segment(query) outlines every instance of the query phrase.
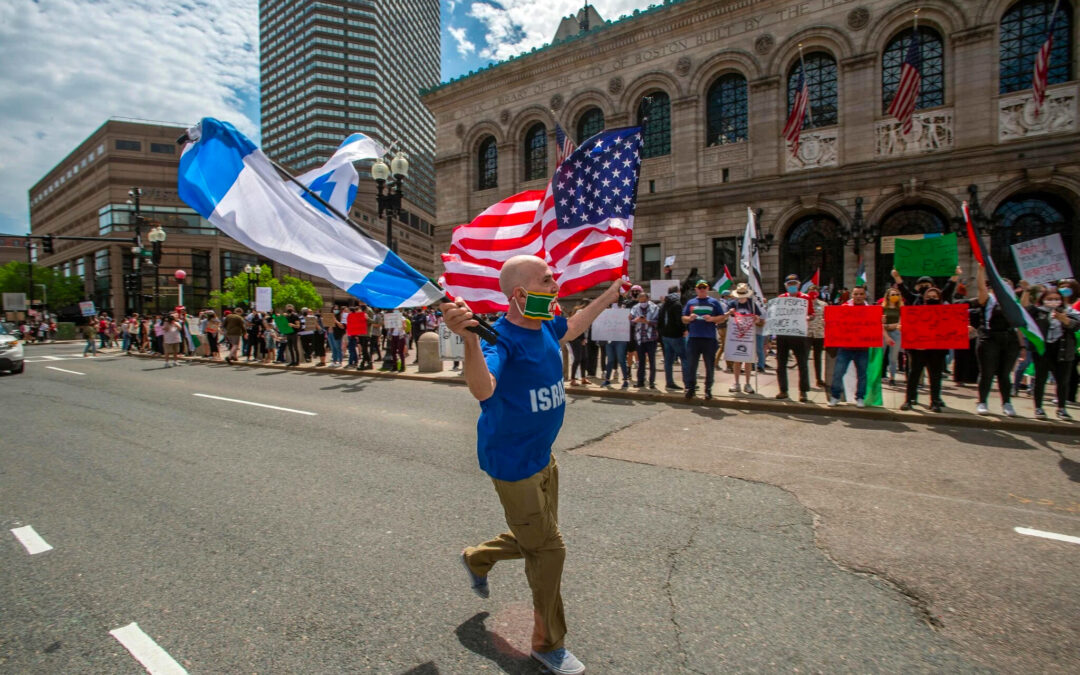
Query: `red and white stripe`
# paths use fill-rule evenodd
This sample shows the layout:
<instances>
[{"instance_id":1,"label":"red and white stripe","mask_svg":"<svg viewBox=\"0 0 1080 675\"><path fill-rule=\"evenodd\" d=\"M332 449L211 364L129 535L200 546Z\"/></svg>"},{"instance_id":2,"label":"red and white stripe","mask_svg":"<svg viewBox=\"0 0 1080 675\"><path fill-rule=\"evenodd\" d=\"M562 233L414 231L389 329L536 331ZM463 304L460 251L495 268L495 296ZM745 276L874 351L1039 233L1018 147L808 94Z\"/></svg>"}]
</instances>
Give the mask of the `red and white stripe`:
<instances>
[{"instance_id":1,"label":"red and white stripe","mask_svg":"<svg viewBox=\"0 0 1080 675\"><path fill-rule=\"evenodd\" d=\"M901 124L901 132L905 135L911 133L913 126L913 115L915 111L921 83L921 75L918 69L906 60L902 65L901 77L897 91L888 109L888 113L894 116Z\"/></svg>"},{"instance_id":2,"label":"red and white stripe","mask_svg":"<svg viewBox=\"0 0 1080 675\"><path fill-rule=\"evenodd\" d=\"M800 143L800 137L804 119L809 101L809 92L807 83L804 78L801 89L797 93L794 100L792 109L783 132L783 136L788 142L792 144L791 151L793 156L797 154Z\"/></svg>"},{"instance_id":3,"label":"red and white stripe","mask_svg":"<svg viewBox=\"0 0 1080 675\"><path fill-rule=\"evenodd\" d=\"M1048 82L1048 74L1050 63L1050 56L1053 40L1052 28L1047 37L1039 51L1034 65L1033 88L1035 108L1035 114L1038 115L1045 100L1046 91Z\"/></svg>"}]
</instances>

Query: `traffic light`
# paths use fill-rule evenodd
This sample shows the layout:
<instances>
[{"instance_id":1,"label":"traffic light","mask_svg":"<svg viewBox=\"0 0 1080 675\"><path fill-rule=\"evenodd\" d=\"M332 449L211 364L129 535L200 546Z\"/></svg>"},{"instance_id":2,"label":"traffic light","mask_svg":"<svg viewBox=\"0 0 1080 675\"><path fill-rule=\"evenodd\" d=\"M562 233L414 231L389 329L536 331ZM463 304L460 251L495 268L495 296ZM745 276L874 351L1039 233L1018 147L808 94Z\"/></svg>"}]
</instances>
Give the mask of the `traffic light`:
<instances>
[{"instance_id":1,"label":"traffic light","mask_svg":"<svg viewBox=\"0 0 1080 675\"><path fill-rule=\"evenodd\" d=\"M52 235L47 235L42 238L43 253L47 255L54 253L54 241Z\"/></svg>"},{"instance_id":2,"label":"traffic light","mask_svg":"<svg viewBox=\"0 0 1080 675\"><path fill-rule=\"evenodd\" d=\"M140 283L139 275L135 273L125 274L124 280L125 284L125 290L129 293L137 293L140 289Z\"/></svg>"}]
</instances>

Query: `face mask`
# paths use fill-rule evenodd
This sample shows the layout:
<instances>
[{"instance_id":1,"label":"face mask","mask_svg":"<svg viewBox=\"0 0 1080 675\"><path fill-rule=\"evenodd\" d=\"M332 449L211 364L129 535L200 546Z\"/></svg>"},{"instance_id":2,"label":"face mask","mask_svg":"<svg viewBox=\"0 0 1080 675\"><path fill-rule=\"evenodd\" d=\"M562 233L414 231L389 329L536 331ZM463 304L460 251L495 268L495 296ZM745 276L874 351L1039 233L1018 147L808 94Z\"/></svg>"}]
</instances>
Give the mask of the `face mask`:
<instances>
[{"instance_id":1,"label":"face mask","mask_svg":"<svg viewBox=\"0 0 1080 675\"><path fill-rule=\"evenodd\" d=\"M1064 297L1069 297L1073 294L1072 288L1068 287L1064 287L1059 289L1059 293Z\"/></svg>"},{"instance_id":2,"label":"face mask","mask_svg":"<svg viewBox=\"0 0 1080 675\"><path fill-rule=\"evenodd\" d=\"M523 288L521 289L526 291L526 302L524 311L514 297L515 305L524 318L544 321L554 319L553 309L557 303L555 293L530 292Z\"/></svg>"},{"instance_id":3,"label":"face mask","mask_svg":"<svg viewBox=\"0 0 1080 675\"><path fill-rule=\"evenodd\" d=\"M1042 301L1043 306L1056 309L1062 305L1062 301L1059 299L1050 299Z\"/></svg>"},{"instance_id":4,"label":"face mask","mask_svg":"<svg viewBox=\"0 0 1080 675\"><path fill-rule=\"evenodd\" d=\"M645 299L641 299L639 304L643 307L649 305L649 301L646 297Z\"/></svg>"},{"instance_id":5,"label":"face mask","mask_svg":"<svg viewBox=\"0 0 1080 675\"><path fill-rule=\"evenodd\" d=\"M799 288L798 284L789 284L785 287L788 293L795 293L797 292Z\"/></svg>"},{"instance_id":6,"label":"face mask","mask_svg":"<svg viewBox=\"0 0 1080 675\"><path fill-rule=\"evenodd\" d=\"M925 298L924 300L925 304L934 305L940 304L940 299L936 298Z\"/></svg>"},{"instance_id":7,"label":"face mask","mask_svg":"<svg viewBox=\"0 0 1080 675\"><path fill-rule=\"evenodd\" d=\"M816 300L819 296L819 293L815 291L811 291L813 292L808 293L808 295L812 300Z\"/></svg>"}]
</instances>

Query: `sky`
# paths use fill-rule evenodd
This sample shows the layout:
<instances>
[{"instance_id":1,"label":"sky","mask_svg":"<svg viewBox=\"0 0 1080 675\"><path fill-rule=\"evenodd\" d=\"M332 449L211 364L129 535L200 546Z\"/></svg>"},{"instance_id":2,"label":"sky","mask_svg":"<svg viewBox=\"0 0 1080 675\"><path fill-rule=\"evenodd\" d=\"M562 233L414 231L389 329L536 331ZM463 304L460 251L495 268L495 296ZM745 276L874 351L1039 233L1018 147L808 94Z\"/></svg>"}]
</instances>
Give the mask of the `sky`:
<instances>
[{"instance_id":1,"label":"sky","mask_svg":"<svg viewBox=\"0 0 1080 675\"><path fill-rule=\"evenodd\" d=\"M258 0L10 0L0 3L0 177L0 233L23 234L29 229L28 190L111 116L191 125L206 115L227 120L258 143L259 128L258 35ZM442 77L444 81L551 42L560 20L583 7L583 0L441 0ZM612 20L660 0L596 0L591 3L605 19Z\"/></svg>"}]
</instances>

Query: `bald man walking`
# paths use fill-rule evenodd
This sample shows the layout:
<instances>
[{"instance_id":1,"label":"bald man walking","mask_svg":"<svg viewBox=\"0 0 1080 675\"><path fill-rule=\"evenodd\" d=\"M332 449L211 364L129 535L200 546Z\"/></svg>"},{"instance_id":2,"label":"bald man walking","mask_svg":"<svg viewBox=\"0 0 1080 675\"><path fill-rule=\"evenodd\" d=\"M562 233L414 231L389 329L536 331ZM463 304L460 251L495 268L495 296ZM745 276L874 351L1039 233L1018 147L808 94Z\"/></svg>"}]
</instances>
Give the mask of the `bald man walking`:
<instances>
[{"instance_id":1,"label":"bald man walking","mask_svg":"<svg viewBox=\"0 0 1080 675\"><path fill-rule=\"evenodd\" d=\"M488 574L497 561L525 558L525 571L533 596L535 621L532 639L532 656L557 675L574 675L586 669L563 645L566 629L560 587L566 550L558 525L558 468L550 449L563 423L565 404L560 346L584 332L604 308L619 299L620 280L614 283L599 297L568 319L552 315L559 288L546 262L534 256L515 256L506 261L500 273L500 289L509 299L508 313L494 324L499 336L496 345L482 344L477 335L466 330L477 323L463 299L440 307L448 328L463 337L465 344L464 373L470 392L481 403L477 448L480 467L490 476L504 510L508 531L480 545L464 549L461 558L474 593L485 598L489 596Z\"/></svg>"}]
</instances>

